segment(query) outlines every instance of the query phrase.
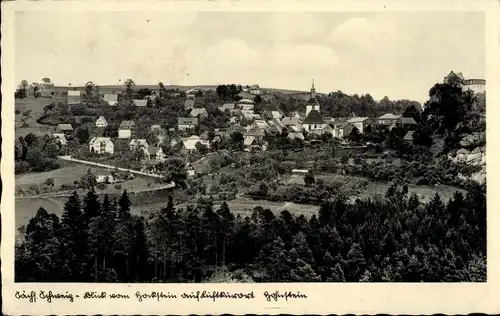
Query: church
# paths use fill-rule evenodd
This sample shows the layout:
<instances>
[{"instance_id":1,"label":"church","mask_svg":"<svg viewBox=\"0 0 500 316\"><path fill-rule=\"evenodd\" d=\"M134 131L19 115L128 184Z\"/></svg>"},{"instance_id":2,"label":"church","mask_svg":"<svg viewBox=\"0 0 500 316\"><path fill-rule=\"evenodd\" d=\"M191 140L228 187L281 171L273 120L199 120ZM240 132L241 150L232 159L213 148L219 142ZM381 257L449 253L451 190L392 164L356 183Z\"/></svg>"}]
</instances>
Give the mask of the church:
<instances>
[{"instance_id":1,"label":"church","mask_svg":"<svg viewBox=\"0 0 500 316\"><path fill-rule=\"evenodd\" d=\"M319 130L323 129L326 125L326 124L322 117L320 113L320 105L316 98L316 92L314 84L314 79L313 79L311 88L310 93L310 97L306 105L306 116L302 124L303 129L308 132Z\"/></svg>"}]
</instances>

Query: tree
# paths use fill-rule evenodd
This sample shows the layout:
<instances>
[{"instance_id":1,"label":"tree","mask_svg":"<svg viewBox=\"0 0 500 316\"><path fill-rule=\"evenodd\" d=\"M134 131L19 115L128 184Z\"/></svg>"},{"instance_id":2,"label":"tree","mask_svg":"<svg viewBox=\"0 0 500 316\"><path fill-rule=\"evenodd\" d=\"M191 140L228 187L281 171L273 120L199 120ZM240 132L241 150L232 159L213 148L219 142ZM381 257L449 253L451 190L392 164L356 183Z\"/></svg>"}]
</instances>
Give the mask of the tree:
<instances>
[{"instance_id":1,"label":"tree","mask_svg":"<svg viewBox=\"0 0 500 316\"><path fill-rule=\"evenodd\" d=\"M93 190L97 184L97 180L95 176L91 171L90 168L89 168L86 173L86 174L81 177L79 183L82 188L85 189Z\"/></svg>"},{"instance_id":2,"label":"tree","mask_svg":"<svg viewBox=\"0 0 500 316\"><path fill-rule=\"evenodd\" d=\"M47 178L45 182L43 183L52 188L53 188L55 184L55 182L53 178Z\"/></svg>"},{"instance_id":3,"label":"tree","mask_svg":"<svg viewBox=\"0 0 500 316\"><path fill-rule=\"evenodd\" d=\"M416 130L414 131L413 136L413 142L415 145L428 147L428 148L432 146L433 145L432 132L431 128L425 125L418 125Z\"/></svg>"},{"instance_id":4,"label":"tree","mask_svg":"<svg viewBox=\"0 0 500 316\"><path fill-rule=\"evenodd\" d=\"M309 170L304 177L304 181L306 185L307 186L311 186L315 183L315 179L312 170Z\"/></svg>"},{"instance_id":5,"label":"tree","mask_svg":"<svg viewBox=\"0 0 500 316\"><path fill-rule=\"evenodd\" d=\"M85 85L84 95L86 100L87 106L90 100L91 101L92 101L95 89L95 85L92 81L88 81Z\"/></svg>"},{"instance_id":6,"label":"tree","mask_svg":"<svg viewBox=\"0 0 500 316\"><path fill-rule=\"evenodd\" d=\"M195 144L196 149L201 153L199 154L206 155L208 151L208 147L200 142L199 142Z\"/></svg>"},{"instance_id":7,"label":"tree","mask_svg":"<svg viewBox=\"0 0 500 316\"><path fill-rule=\"evenodd\" d=\"M88 141L90 137L90 133L88 127L86 126L80 126L76 131L76 136L81 144L86 144Z\"/></svg>"},{"instance_id":8,"label":"tree","mask_svg":"<svg viewBox=\"0 0 500 316\"><path fill-rule=\"evenodd\" d=\"M131 98L133 92L135 87L136 86L134 81L132 79L128 79L124 82L125 90L125 91L128 97Z\"/></svg>"},{"instance_id":9,"label":"tree","mask_svg":"<svg viewBox=\"0 0 500 316\"><path fill-rule=\"evenodd\" d=\"M124 190L124 191L121 196L118 203L119 207L118 212L118 217L121 218L130 218L130 208L131 204L130 200L128 196L127 190Z\"/></svg>"},{"instance_id":10,"label":"tree","mask_svg":"<svg viewBox=\"0 0 500 316\"><path fill-rule=\"evenodd\" d=\"M351 142L356 144L360 142L362 138L362 136L359 131L357 127L353 127L353 128L349 135L348 136L348 140Z\"/></svg>"},{"instance_id":11,"label":"tree","mask_svg":"<svg viewBox=\"0 0 500 316\"><path fill-rule=\"evenodd\" d=\"M256 105L260 105L262 102L262 97L260 95L256 95L254 98L254 102Z\"/></svg>"}]
</instances>

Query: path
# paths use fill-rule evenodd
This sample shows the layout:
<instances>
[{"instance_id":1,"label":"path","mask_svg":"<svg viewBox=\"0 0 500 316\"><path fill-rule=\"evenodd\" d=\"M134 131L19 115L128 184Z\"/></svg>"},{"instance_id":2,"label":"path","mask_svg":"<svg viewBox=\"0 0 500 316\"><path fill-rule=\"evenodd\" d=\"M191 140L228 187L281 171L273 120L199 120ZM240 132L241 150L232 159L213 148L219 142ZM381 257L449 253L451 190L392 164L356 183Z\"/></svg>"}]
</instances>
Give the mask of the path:
<instances>
[{"instance_id":1,"label":"path","mask_svg":"<svg viewBox=\"0 0 500 316\"><path fill-rule=\"evenodd\" d=\"M130 169L113 166L94 162L77 159L73 158L70 156L59 156L58 158L63 160L75 162L94 166L102 167L104 168L116 170L129 172L135 174L152 177L155 178L163 178L163 176L158 174L150 173L137 170Z\"/></svg>"}]
</instances>

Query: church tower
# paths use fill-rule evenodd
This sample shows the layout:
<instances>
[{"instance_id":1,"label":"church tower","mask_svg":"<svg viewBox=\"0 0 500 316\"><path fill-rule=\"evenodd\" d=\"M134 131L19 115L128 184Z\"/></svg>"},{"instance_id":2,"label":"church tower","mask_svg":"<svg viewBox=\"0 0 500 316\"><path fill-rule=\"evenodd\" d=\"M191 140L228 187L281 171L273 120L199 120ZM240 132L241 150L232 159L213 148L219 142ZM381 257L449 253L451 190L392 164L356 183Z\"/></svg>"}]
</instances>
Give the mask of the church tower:
<instances>
[{"instance_id":1,"label":"church tower","mask_svg":"<svg viewBox=\"0 0 500 316\"><path fill-rule=\"evenodd\" d=\"M314 79L312 79L312 86L310 90L310 98L314 98L315 100L316 96L316 92L314 84Z\"/></svg>"}]
</instances>

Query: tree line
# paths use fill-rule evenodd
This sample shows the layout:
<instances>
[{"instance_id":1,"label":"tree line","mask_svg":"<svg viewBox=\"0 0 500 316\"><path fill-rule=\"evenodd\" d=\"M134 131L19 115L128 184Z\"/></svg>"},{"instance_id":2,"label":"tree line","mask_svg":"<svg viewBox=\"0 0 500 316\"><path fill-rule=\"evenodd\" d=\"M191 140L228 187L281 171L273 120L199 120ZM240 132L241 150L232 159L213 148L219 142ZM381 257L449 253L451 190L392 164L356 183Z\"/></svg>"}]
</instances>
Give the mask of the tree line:
<instances>
[{"instance_id":1,"label":"tree line","mask_svg":"<svg viewBox=\"0 0 500 316\"><path fill-rule=\"evenodd\" d=\"M437 193L428 204L422 204L416 195L409 195L406 186L393 184L384 196L350 202L341 196L331 197L322 204L318 213L307 218L303 215L295 215L285 210L278 215L267 209L257 206L251 214L234 216L226 202L217 207L208 199L183 208L176 208L171 197L164 209L152 211L145 217L132 214L130 200L125 190L118 200L105 196L101 201L93 190L88 191L82 201L75 191L66 203L61 218L40 208L27 226L22 240L16 245L15 282L205 282L223 268L235 275L244 275L257 282L366 282L370 281L413 282L486 281L486 186L472 186L465 196L458 191L447 203Z\"/></svg>"}]
</instances>

